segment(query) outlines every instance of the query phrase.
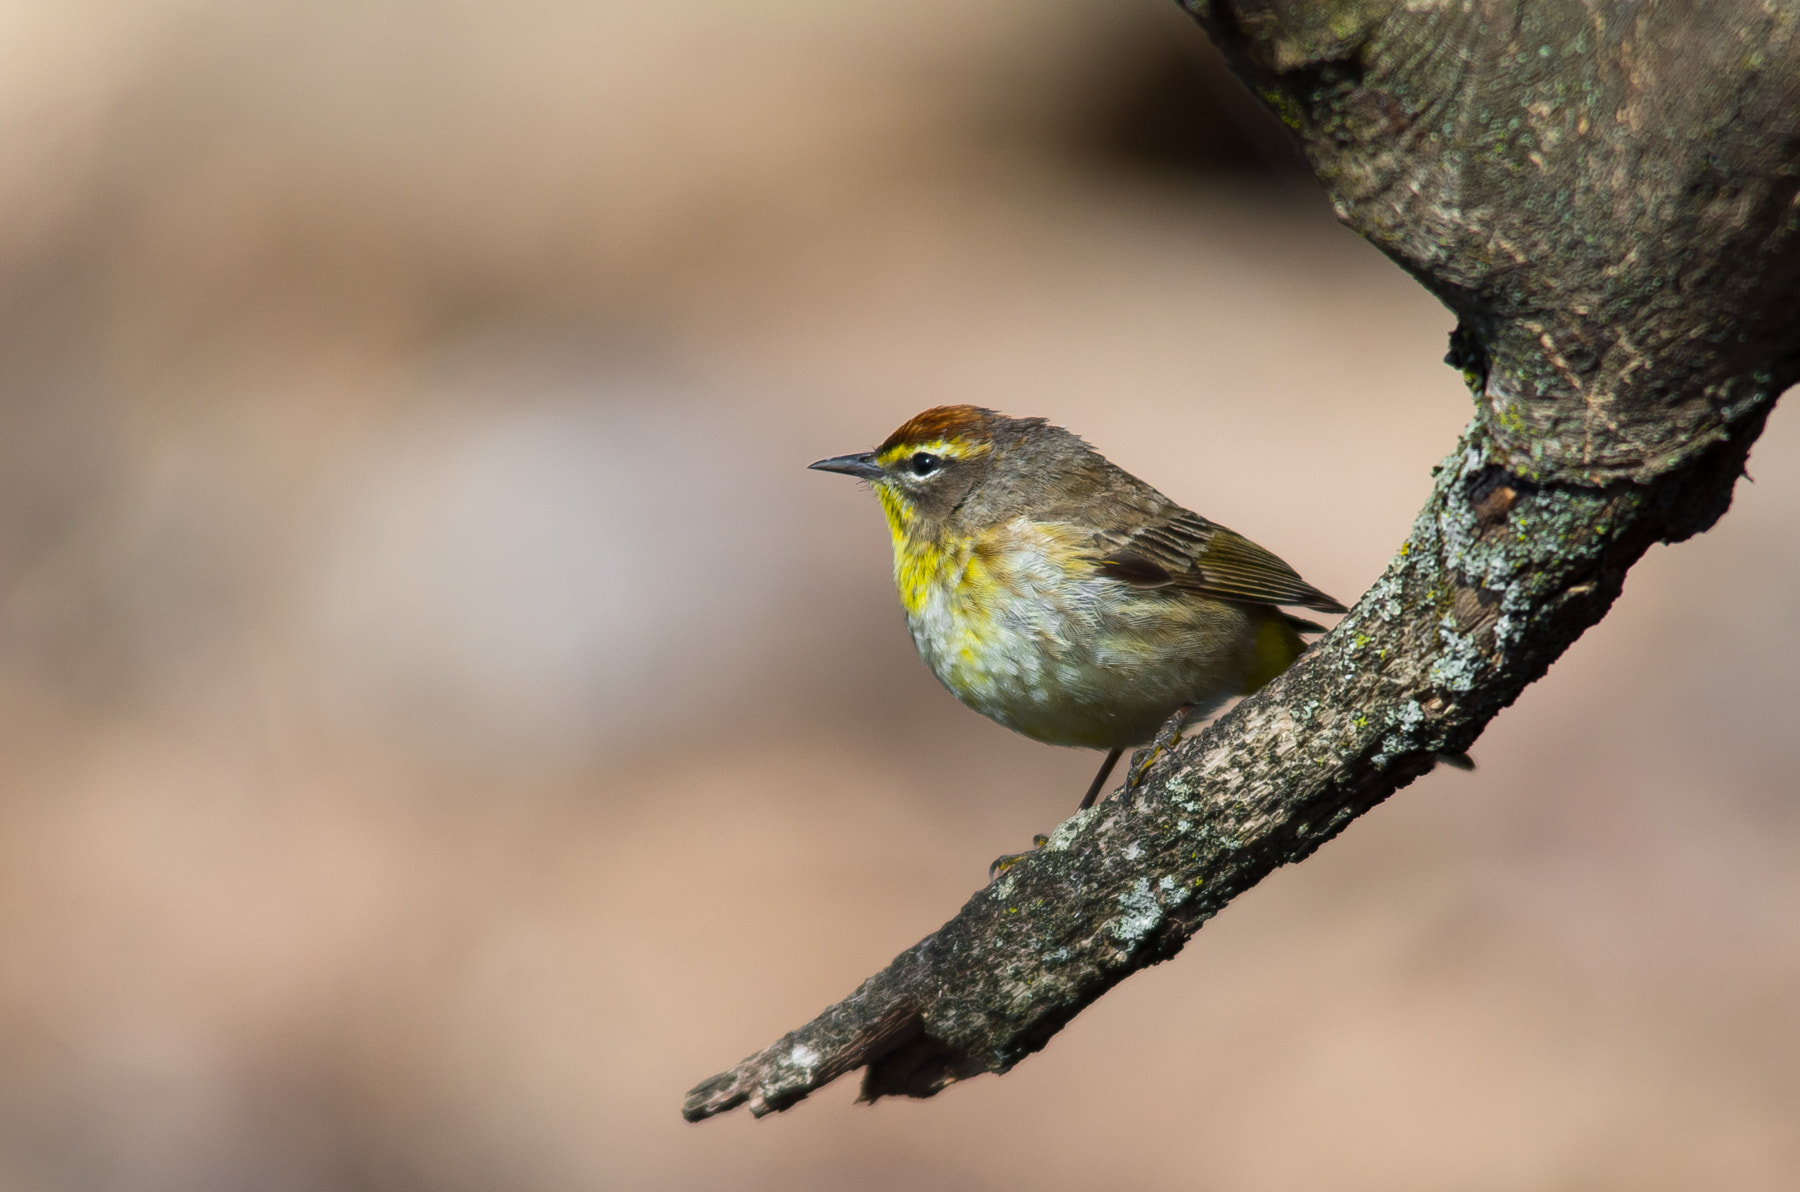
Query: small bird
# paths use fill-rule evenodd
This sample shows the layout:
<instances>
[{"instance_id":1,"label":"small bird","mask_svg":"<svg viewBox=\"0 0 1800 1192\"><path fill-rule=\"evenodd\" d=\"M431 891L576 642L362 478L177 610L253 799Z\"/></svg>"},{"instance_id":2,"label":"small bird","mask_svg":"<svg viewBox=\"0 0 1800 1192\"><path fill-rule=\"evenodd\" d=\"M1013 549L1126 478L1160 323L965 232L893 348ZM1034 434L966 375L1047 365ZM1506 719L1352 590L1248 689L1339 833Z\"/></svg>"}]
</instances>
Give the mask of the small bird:
<instances>
[{"instance_id":1,"label":"small bird","mask_svg":"<svg viewBox=\"0 0 1800 1192\"><path fill-rule=\"evenodd\" d=\"M953 405L930 408L903 424L874 451L822 459L809 467L858 477L872 486L892 532L897 586L916 648L938 679L965 705L1036 741L1109 751L1079 807L1091 807L1124 749L1149 742L1178 711L1185 726L1231 697L1256 691L1291 664L1307 647L1301 635L1323 627L1280 611L1283 604L1343 614L1345 606L1313 587L1273 553L1179 505L1100 455L1078 436L1041 418L1013 418L979 406Z\"/></svg>"}]
</instances>

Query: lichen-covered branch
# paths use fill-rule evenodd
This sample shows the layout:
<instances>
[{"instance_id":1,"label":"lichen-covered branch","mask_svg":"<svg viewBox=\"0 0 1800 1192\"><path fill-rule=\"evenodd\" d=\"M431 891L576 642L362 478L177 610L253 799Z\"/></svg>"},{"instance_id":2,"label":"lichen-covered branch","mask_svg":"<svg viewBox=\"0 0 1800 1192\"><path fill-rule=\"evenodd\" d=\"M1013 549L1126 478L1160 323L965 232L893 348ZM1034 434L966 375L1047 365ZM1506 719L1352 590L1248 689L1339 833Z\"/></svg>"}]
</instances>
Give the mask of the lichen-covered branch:
<instances>
[{"instance_id":1,"label":"lichen-covered branch","mask_svg":"<svg viewBox=\"0 0 1800 1192\"><path fill-rule=\"evenodd\" d=\"M1432 767L1437 752L1465 750L1489 721L1610 606L1631 563L1654 541L1696 533L1723 510L1758 424L1744 423L1739 436L1655 485L1600 488L1526 483L1502 470L1486 432L1474 427L1443 466L1432 498L1384 576L1329 637L1268 688L1174 751L1139 788L1065 821L1044 848L974 896L954 919L813 1022L690 1093L686 1115L696 1120L747 1102L754 1114L782 1109L842 1073L865 1066L864 1096L931 1094L951 1081L984 1071L1004 1072L1114 984L1138 969L1171 956L1205 920L1276 867L1305 857L1354 818Z\"/></svg>"},{"instance_id":2,"label":"lichen-covered branch","mask_svg":"<svg viewBox=\"0 0 1800 1192\"><path fill-rule=\"evenodd\" d=\"M1383 576L1323 642L1263 691L1157 761L1142 784L1062 824L1046 846L973 897L954 918L811 1023L690 1092L684 1113L694 1121L746 1103L756 1115L785 1108L841 1074L865 1067L864 1096L927 1095L969 1074L1006 1071L1122 978L1174 954L1203 922L1277 866L1299 860L1448 752L1460 752L1612 604L1628 569L1652 543L1698 534L1721 516L1774 399L1800 372L1800 2L1631 5L1463 0L1189 0L1189 8L1296 133L1344 218L1418 277L1461 316L1450 354L1476 394L1477 418L1439 471L1431 498Z\"/></svg>"}]
</instances>

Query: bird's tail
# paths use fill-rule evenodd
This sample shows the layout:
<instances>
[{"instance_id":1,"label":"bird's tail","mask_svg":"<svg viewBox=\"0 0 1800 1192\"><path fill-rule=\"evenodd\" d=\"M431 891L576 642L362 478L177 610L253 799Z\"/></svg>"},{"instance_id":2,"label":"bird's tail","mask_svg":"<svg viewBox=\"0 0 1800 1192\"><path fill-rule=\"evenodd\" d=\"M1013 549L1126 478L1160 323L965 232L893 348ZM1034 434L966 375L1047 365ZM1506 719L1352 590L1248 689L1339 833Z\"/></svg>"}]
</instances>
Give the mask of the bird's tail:
<instances>
[{"instance_id":1,"label":"bird's tail","mask_svg":"<svg viewBox=\"0 0 1800 1192\"><path fill-rule=\"evenodd\" d=\"M1269 609L1256 635L1246 673L1245 694L1254 693L1282 672L1306 650L1306 642L1301 638L1302 626L1319 627L1274 609Z\"/></svg>"}]
</instances>

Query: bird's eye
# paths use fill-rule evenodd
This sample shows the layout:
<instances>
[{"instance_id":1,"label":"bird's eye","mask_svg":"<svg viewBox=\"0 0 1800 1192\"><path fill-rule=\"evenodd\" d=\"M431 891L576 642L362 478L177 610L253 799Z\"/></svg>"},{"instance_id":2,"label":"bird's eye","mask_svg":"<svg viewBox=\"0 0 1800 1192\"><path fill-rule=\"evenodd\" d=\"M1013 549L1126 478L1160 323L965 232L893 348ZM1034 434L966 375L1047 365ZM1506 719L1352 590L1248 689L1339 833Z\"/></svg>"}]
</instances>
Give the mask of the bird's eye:
<instances>
[{"instance_id":1,"label":"bird's eye","mask_svg":"<svg viewBox=\"0 0 1800 1192\"><path fill-rule=\"evenodd\" d=\"M910 462L911 469L915 475L923 477L932 474L940 468L942 461L938 456L925 452L918 452L911 457Z\"/></svg>"}]
</instances>

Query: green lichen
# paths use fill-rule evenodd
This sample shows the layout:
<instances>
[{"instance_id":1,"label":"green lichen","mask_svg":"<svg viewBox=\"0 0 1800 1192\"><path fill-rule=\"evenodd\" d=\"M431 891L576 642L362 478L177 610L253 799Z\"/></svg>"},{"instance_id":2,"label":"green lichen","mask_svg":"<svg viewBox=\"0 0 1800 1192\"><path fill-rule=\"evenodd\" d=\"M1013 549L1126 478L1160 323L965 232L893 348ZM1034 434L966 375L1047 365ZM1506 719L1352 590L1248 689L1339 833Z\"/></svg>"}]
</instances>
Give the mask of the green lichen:
<instances>
[{"instance_id":1,"label":"green lichen","mask_svg":"<svg viewBox=\"0 0 1800 1192\"><path fill-rule=\"evenodd\" d=\"M1302 109L1298 103L1288 92L1274 88L1264 88L1258 90L1258 95L1274 114L1287 128L1296 133L1302 132L1304 120Z\"/></svg>"}]
</instances>

